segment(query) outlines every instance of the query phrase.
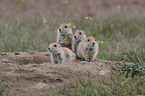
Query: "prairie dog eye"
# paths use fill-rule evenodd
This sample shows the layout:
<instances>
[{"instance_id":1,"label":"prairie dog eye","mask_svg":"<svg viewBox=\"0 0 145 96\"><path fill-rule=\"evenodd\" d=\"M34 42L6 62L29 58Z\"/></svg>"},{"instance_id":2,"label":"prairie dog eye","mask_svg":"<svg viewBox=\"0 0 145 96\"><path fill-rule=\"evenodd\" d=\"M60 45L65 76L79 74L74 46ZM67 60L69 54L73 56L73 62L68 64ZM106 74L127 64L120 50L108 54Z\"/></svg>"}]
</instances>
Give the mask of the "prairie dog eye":
<instances>
[{"instance_id":1,"label":"prairie dog eye","mask_svg":"<svg viewBox=\"0 0 145 96\"><path fill-rule=\"evenodd\" d=\"M88 41L89 42L90 42L89 38Z\"/></svg>"},{"instance_id":2,"label":"prairie dog eye","mask_svg":"<svg viewBox=\"0 0 145 96\"><path fill-rule=\"evenodd\" d=\"M57 47L57 45L54 45L54 47Z\"/></svg>"},{"instance_id":3,"label":"prairie dog eye","mask_svg":"<svg viewBox=\"0 0 145 96\"><path fill-rule=\"evenodd\" d=\"M64 27L67 28L67 26Z\"/></svg>"},{"instance_id":4,"label":"prairie dog eye","mask_svg":"<svg viewBox=\"0 0 145 96\"><path fill-rule=\"evenodd\" d=\"M61 32L61 29L58 30Z\"/></svg>"},{"instance_id":5,"label":"prairie dog eye","mask_svg":"<svg viewBox=\"0 0 145 96\"><path fill-rule=\"evenodd\" d=\"M79 35L83 34L81 33L80 31Z\"/></svg>"}]
</instances>

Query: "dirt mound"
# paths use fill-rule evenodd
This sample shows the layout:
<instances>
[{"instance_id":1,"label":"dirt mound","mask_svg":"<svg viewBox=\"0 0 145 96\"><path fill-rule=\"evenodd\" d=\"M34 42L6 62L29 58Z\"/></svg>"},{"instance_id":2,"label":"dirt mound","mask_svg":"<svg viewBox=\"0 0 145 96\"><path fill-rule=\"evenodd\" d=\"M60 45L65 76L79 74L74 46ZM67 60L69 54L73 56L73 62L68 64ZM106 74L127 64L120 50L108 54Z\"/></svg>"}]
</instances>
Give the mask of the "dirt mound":
<instances>
[{"instance_id":1,"label":"dirt mound","mask_svg":"<svg viewBox=\"0 0 145 96\"><path fill-rule=\"evenodd\" d=\"M46 62L50 62L50 58L48 56L50 55L48 53L40 52L35 52L37 53L31 52L18 52L14 53L1 53L0 58L7 58L2 60L5 60L6 63L6 61L9 62L14 63L22 65L25 64L34 63L39 64L44 62L48 63Z\"/></svg>"},{"instance_id":2,"label":"dirt mound","mask_svg":"<svg viewBox=\"0 0 145 96\"><path fill-rule=\"evenodd\" d=\"M66 84L72 87L75 82L76 78L76 74L78 73L80 77L85 78L87 79L88 75L88 72L90 72L93 83L97 83L98 79L102 78L107 81L109 80L110 76L113 72L117 73L118 64L115 62L104 60L97 59L95 62L75 61L74 63L56 64L50 63L50 56L45 53L41 52L37 52L32 54L25 52L20 52L19 54L15 53L8 53L4 54L4 53L0 55L0 80L5 84L7 89L10 91L10 95L13 95L14 92L19 95L21 94L25 96L28 96L29 94L36 95L47 94L51 92L53 90L58 90L62 85Z\"/></svg>"}]
</instances>

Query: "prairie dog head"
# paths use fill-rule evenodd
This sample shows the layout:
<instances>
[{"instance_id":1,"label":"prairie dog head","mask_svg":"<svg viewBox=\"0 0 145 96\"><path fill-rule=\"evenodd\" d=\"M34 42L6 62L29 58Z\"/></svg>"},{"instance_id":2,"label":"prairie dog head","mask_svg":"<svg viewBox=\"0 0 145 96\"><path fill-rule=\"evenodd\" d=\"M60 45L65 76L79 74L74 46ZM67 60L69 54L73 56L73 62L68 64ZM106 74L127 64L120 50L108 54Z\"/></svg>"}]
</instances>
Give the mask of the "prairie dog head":
<instances>
[{"instance_id":1,"label":"prairie dog head","mask_svg":"<svg viewBox=\"0 0 145 96\"><path fill-rule=\"evenodd\" d=\"M85 32L81 30L77 30L76 32L75 30L74 39L77 41L81 41L86 38L86 36Z\"/></svg>"},{"instance_id":2,"label":"prairie dog head","mask_svg":"<svg viewBox=\"0 0 145 96\"><path fill-rule=\"evenodd\" d=\"M92 37L87 37L85 40L85 46L89 48L92 48L98 45L98 44L95 40L95 38L91 36Z\"/></svg>"},{"instance_id":3,"label":"prairie dog head","mask_svg":"<svg viewBox=\"0 0 145 96\"><path fill-rule=\"evenodd\" d=\"M60 25L58 29L58 32L61 34L65 34L72 33L72 30L70 25L65 23L64 23Z\"/></svg>"},{"instance_id":4,"label":"prairie dog head","mask_svg":"<svg viewBox=\"0 0 145 96\"><path fill-rule=\"evenodd\" d=\"M47 48L48 52L53 53L53 52L57 52L61 47L61 45L57 43L51 43L48 48L48 50Z\"/></svg>"}]
</instances>

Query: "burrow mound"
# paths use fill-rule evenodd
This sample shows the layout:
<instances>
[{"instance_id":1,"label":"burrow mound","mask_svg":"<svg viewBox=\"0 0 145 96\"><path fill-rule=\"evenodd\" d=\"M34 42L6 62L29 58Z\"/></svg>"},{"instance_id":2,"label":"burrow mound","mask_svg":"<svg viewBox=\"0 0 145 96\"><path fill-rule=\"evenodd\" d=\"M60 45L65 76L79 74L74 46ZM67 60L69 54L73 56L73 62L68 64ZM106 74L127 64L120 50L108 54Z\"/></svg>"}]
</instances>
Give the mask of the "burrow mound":
<instances>
[{"instance_id":1,"label":"burrow mound","mask_svg":"<svg viewBox=\"0 0 145 96\"><path fill-rule=\"evenodd\" d=\"M3 61L1 62L14 63L22 65L32 63L40 64L45 62L46 63L50 62L50 57L48 53L46 52L34 52L36 53L32 52L18 52L14 53L1 53L0 55L0 59Z\"/></svg>"},{"instance_id":2,"label":"burrow mound","mask_svg":"<svg viewBox=\"0 0 145 96\"><path fill-rule=\"evenodd\" d=\"M76 80L76 76L78 73L80 77L85 79L86 81L88 77L88 73L89 71L91 75L90 77L94 85L96 85L98 79L102 79L105 81L109 81L113 71L115 73L114 75L115 77L118 73L117 69L118 71L119 66L117 62L98 59L95 60L95 62L89 62L76 60L75 62L70 63L58 64L54 64L50 62L50 57L48 53L42 52L37 52L33 53L27 52L19 52L15 53L4 53L0 54L0 79L6 86L10 93L10 96L13 96L14 91L15 92L19 95L29 96L31 94L35 96L36 95L40 96L42 93L45 94L52 92L52 90L59 90L59 88L65 84L66 84L72 88Z\"/></svg>"}]
</instances>

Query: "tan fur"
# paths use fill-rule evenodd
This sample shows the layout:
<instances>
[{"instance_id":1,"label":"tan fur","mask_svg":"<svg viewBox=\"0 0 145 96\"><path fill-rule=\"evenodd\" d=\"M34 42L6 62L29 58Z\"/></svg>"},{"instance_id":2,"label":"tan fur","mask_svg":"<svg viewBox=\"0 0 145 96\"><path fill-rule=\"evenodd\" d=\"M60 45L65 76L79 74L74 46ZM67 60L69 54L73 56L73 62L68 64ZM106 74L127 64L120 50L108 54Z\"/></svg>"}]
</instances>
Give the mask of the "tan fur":
<instances>
[{"instance_id":1,"label":"tan fur","mask_svg":"<svg viewBox=\"0 0 145 96\"><path fill-rule=\"evenodd\" d=\"M72 44L71 46L72 43L73 35L71 27L69 24L64 23L60 25L58 29L57 36L57 41L60 45L61 43L61 46L66 47L71 49Z\"/></svg>"},{"instance_id":2,"label":"tan fur","mask_svg":"<svg viewBox=\"0 0 145 96\"><path fill-rule=\"evenodd\" d=\"M78 57L79 57L86 60L87 61L94 61L94 60L96 57L98 53L98 43L96 42L94 37L87 37L87 38L80 42L80 43L77 49L77 53ZM93 44L94 42L94 46Z\"/></svg>"},{"instance_id":3,"label":"tan fur","mask_svg":"<svg viewBox=\"0 0 145 96\"><path fill-rule=\"evenodd\" d=\"M81 30L77 30L76 32L75 30L75 33L73 37L72 44L72 48L73 52L75 52L77 56L77 48L80 42L86 38L86 36L85 32Z\"/></svg>"},{"instance_id":4,"label":"tan fur","mask_svg":"<svg viewBox=\"0 0 145 96\"><path fill-rule=\"evenodd\" d=\"M73 62L75 59L75 54L69 49L65 47L61 47L61 45L57 43L51 43L48 48L48 50L49 54L50 52L51 58L52 63L58 63Z\"/></svg>"}]
</instances>

